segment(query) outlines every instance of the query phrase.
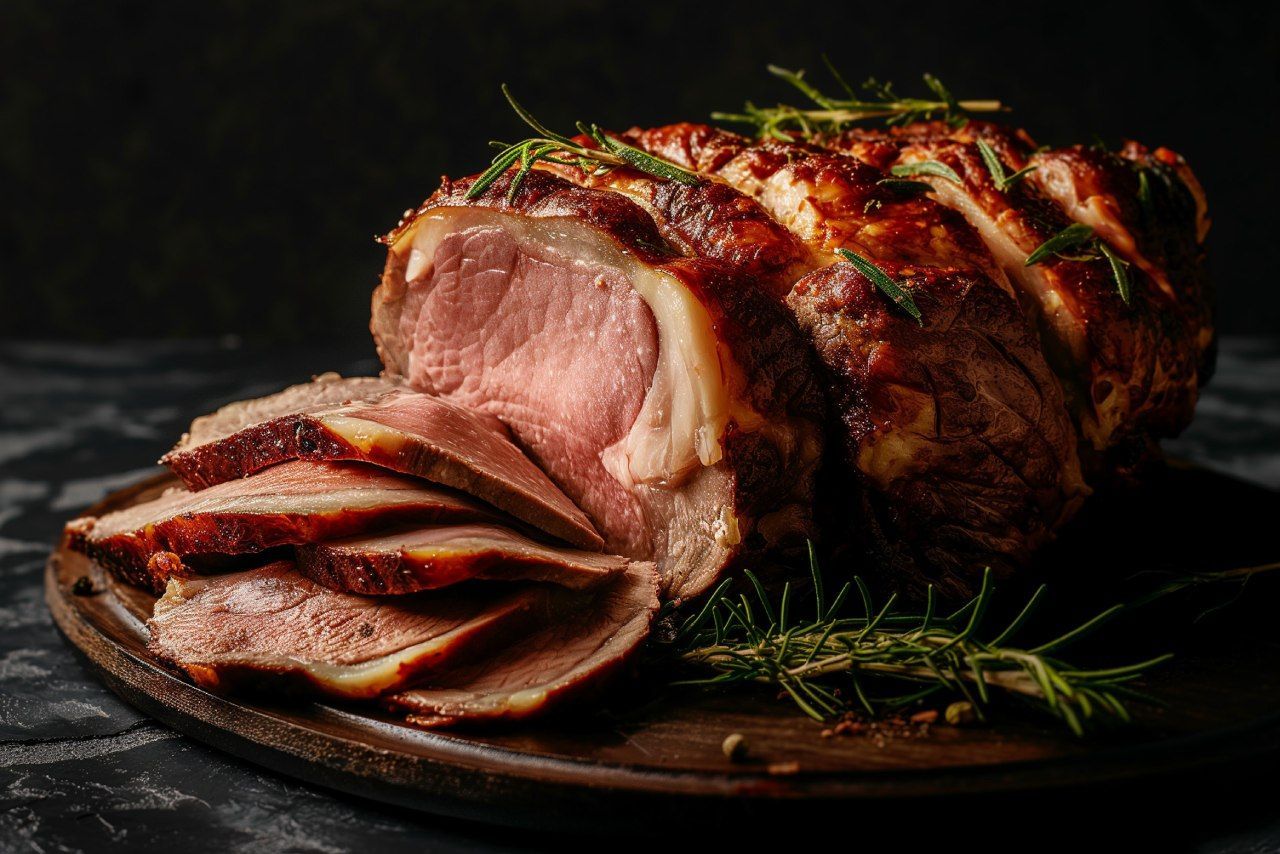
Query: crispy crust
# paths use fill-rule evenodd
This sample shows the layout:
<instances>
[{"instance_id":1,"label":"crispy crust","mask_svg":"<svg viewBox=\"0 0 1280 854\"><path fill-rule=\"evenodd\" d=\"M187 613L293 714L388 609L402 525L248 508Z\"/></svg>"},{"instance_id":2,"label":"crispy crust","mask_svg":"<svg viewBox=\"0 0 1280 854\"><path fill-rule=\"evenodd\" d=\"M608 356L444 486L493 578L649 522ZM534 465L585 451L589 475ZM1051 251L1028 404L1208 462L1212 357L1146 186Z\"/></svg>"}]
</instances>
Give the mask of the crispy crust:
<instances>
[{"instance_id":1,"label":"crispy crust","mask_svg":"<svg viewBox=\"0 0 1280 854\"><path fill-rule=\"evenodd\" d=\"M1038 318L1048 359L1058 374L1090 455L1088 470L1099 480L1127 474L1144 462L1153 448L1152 437L1175 435L1190 421L1197 393L1196 347L1187 340L1187 324L1179 306L1146 275L1133 275L1134 297L1129 307L1121 299L1105 259L1082 261L1054 257L1039 264L1053 295L1024 300ZM936 160L950 167L961 177L963 191L975 205L1000 224L1001 230L1027 254L1072 222L1033 182L1021 181L1007 192L998 190L975 144L978 137L989 141L1011 171L1028 160L1030 140L982 122L958 132L937 122L881 131L855 130L824 141L827 145L879 166L898 161Z\"/></svg>"},{"instance_id":2,"label":"crispy crust","mask_svg":"<svg viewBox=\"0 0 1280 854\"><path fill-rule=\"evenodd\" d=\"M827 267L795 282L796 264L761 282L770 293L783 294L825 367L825 385L832 411L831 437L844 455L862 495L859 538L918 592L932 579L955 596L966 592L988 562L1002 570L1023 563L1078 509L1087 490L1082 481L1073 432L1056 379L1045 364L1036 335L1009 290L983 276L996 264L963 219L925 197L903 199L880 183L886 174L848 157L805 146L758 144L702 126L686 124L629 133L632 142L692 167L718 164L718 175L764 199L798 231L794 236L754 199L726 188L740 208L749 207L772 227L753 229L774 247L790 247L804 238L812 247L808 268ZM661 204L678 191L659 192L670 183L620 169L592 178L575 169L561 169L572 177L639 197L665 231L705 258L733 261L733 252L688 223L715 222L720 212L710 207L691 217L686 205ZM851 246L898 276L909 275L925 307L927 324L923 330L845 263L828 267L831 248ZM924 428L914 423L923 398L936 414ZM921 260L966 263L970 271L922 266ZM974 510L982 500L999 506L999 519Z\"/></svg>"},{"instance_id":3,"label":"crispy crust","mask_svg":"<svg viewBox=\"0 0 1280 854\"><path fill-rule=\"evenodd\" d=\"M1013 298L984 278L946 270L916 269L910 276L887 262L883 267L909 289L922 313L923 327L893 305L852 265L841 263L820 270L799 281L787 301L812 339L827 369L848 457L861 485L865 540L880 563L917 594L933 582L946 596L968 596L988 564L1002 575L1025 563L1080 506L1088 492L1081 477L1075 438L1056 382L1040 354L1038 342Z\"/></svg>"}]
</instances>

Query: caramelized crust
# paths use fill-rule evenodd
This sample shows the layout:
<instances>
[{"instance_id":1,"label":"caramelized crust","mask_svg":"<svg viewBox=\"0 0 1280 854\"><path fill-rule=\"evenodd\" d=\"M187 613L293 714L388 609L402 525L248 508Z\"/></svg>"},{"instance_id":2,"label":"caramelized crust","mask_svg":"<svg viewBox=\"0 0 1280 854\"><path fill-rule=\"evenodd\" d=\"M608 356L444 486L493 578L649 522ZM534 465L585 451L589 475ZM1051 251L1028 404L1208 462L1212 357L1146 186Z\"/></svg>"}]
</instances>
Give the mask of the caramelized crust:
<instances>
[{"instance_id":1,"label":"caramelized crust","mask_svg":"<svg viewBox=\"0 0 1280 854\"><path fill-rule=\"evenodd\" d=\"M815 147L771 141L752 142L742 137L697 125L683 124L630 133L636 145L659 155L679 157L681 165L710 172L754 199L829 263L839 258L833 254L837 248L847 248L865 257L909 264L950 267L976 271L1004 286L1006 277L985 247L960 216L913 189L902 190L903 181L855 159Z\"/></svg>"},{"instance_id":2,"label":"caramelized crust","mask_svg":"<svg viewBox=\"0 0 1280 854\"><path fill-rule=\"evenodd\" d=\"M1031 267L1024 265L1028 255L1072 222L1035 182L1023 180L1005 191L998 189L975 143L979 137L989 142L1010 173L1028 163L1030 140L982 122L958 131L936 122L883 131L854 130L825 143L875 165L937 161L953 169L961 179L959 184L944 178L927 177L940 201L964 213L1004 267L1040 325L1046 354L1062 381L1068 401L1091 457L1090 470L1100 479L1130 470L1144 460L1152 447L1151 437L1175 435L1189 422L1197 393L1196 347L1188 341L1187 322L1177 302L1138 267L1130 269L1134 292L1131 306L1123 302L1106 259L1083 260L1053 256Z\"/></svg>"},{"instance_id":3,"label":"caramelized crust","mask_svg":"<svg viewBox=\"0 0 1280 854\"><path fill-rule=\"evenodd\" d=\"M1122 154L1090 146L1074 146L1037 152L1027 161L1036 168L1028 177L1070 217L1089 226L1120 255L1178 305L1187 323L1187 335L1195 348L1200 385L1204 385L1212 371L1214 337L1212 289L1204 268L1203 237L1208 227L1202 192L1180 157L1162 148L1163 159L1149 154L1144 147L1130 141Z\"/></svg>"},{"instance_id":4,"label":"caramelized crust","mask_svg":"<svg viewBox=\"0 0 1280 854\"><path fill-rule=\"evenodd\" d=\"M948 270L903 268L881 261L882 268L909 289L922 314L923 325L916 325L849 263L835 264L798 281L787 301L823 359L849 457L864 481L862 519L879 564L919 594L932 582L946 595L967 596L988 564L1001 574L1025 563L1079 507L1088 491L1081 478L1075 439L1058 387L1015 300L988 280Z\"/></svg>"},{"instance_id":5,"label":"caramelized crust","mask_svg":"<svg viewBox=\"0 0 1280 854\"><path fill-rule=\"evenodd\" d=\"M904 199L885 189L883 172L842 155L772 143L755 146L738 137L690 125L630 133L632 140L689 166L720 164L715 174L741 190L738 207L752 206L775 225L757 231L779 247L801 240L810 250L812 274L793 283L767 279L761 285L785 298L823 365L832 415L832 441L843 450L860 492L856 537L918 593L933 581L949 594L964 595L989 563L1002 571L1021 564L1076 511L1087 491L1081 478L1074 437L1057 382L1046 365L1035 334L1007 289L982 275L994 262L963 219L926 198ZM851 247L907 283L925 316L924 329L846 263L831 265L833 248ZM660 205L650 205L659 224L675 231L700 255L724 259L725 248L682 223L714 219L717 212L675 217ZM668 183L616 170L591 180L652 201L662 194L635 188ZM922 260L973 264L972 272L921 264ZM847 479L838 490L851 492Z\"/></svg>"}]
</instances>

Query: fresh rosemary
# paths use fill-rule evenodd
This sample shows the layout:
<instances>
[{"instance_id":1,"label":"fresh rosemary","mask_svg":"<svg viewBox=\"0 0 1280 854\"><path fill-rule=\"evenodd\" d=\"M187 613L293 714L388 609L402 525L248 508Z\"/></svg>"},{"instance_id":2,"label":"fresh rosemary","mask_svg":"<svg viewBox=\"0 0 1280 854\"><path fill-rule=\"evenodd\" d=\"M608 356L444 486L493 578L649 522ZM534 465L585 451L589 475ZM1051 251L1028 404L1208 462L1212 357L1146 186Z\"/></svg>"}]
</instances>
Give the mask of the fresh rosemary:
<instances>
[{"instance_id":1,"label":"fresh rosemary","mask_svg":"<svg viewBox=\"0 0 1280 854\"><path fill-rule=\"evenodd\" d=\"M998 190L1004 192L1038 168L1034 165L1028 166L1011 174L1007 174L1003 164L994 150L985 140L977 140L976 145L983 160Z\"/></svg>"},{"instance_id":2,"label":"fresh rosemary","mask_svg":"<svg viewBox=\"0 0 1280 854\"><path fill-rule=\"evenodd\" d=\"M875 264L850 250L843 248L834 250L850 263L892 301L915 319L918 324L923 326L922 315L910 293L903 288Z\"/></svg>"},{"instance_id":3,"label":"fresh rosemary","mask_svg":"<svg viewBox=\"0 0 1280 854\"><path fill-rule=\"evenodd\" d=\"M810 565L815 603L811 617L794 615L794 590L788 582L775 603L754 574L746 573L755 595L730 594L730 582L721 583L701 610L681 625L676 641L679 660L691 668L712 672L710 676L682 680L678 684L723 686L744 683L763 683L781 689L806 715L823 722L857 708L872 716L927 700L966 699L981 719L997 695L1019 698L1059 720L1079 736L1093 723L1130 720L1126 700L1150 701L1128 684L1170 656L1112 668L1088 669L1071 666L1053 654L1116 614L1121 606L1113 607L1051 641L1027 648L1008 645L1044 596L1043 585L1004 629L991 635L983 632L983 620L993 595L990 571L985 573L979 595L949 615L939 617L931 587L922 614L895 613L896 595L877 607L864 583L857 577L828 602L817 562L810 546ZM855 589L861 600L860 614L848 615L844 607Z\"/></svg>"},{"instance_id":4,"label":"fresh rosemary","mask_svg":"<svg viewBox=\"0 0 1280 854\"><path fill-rule=\"evenodd\" d=\"M1051 256L1077 261L1091 261L1101 257L1107 260L1119 294L1126 305L1130 305L1132 297L1132 283L1128 271L1129 263L1121 258L1106 242L1095 236L1092 228L1081 223L1073 223L1043 243L1027 257L1024 266L1032 266L1042 262Z\"/></svg>"},{"instance_id":5,"label":"fresh rosemary","mask_svg":"<svg viewBox=\"0 0 1280 854\"><path fill-rule=\"evenodd\" d=\"M626 144L607 134L597 125L578 122L576 126L580 133L590 138L599 148L590 148L570 138L549 130L515 99L505 83L500 89L517 115L539 135L514 144L494 143L502 149L493 159L490 166L475 182L465 195L469 200L481 194L509 169L518 167L508 190L508 199L513 198L525 176L540 161L579 167L588 174L597 175L616 167L628 166L661 178L689 185L698 184L701 179L697 174Z\"/></svg>"},{"instance_id":6,"label":"fresh rosemary","mask_svg":"<svg viewBox=\"0 0 1280 854\"><path fill-rule=\"evenodd\" d=\"M915 195L932 191L932 186L925 182L896 178L887 178L876 181L877 185L900 195Z\"/></svg>"},{"instance_id":7,"label":"fresh rosemary","mask_svg":"<svg viewBox=\"0 0 1280 854\"><path fill-rule=\"evenodd\" d=\"M1066 257L1072 260L1082 260L1086 257L1079 254L1071 256L1063 254L1069 251L1092 243L1094 236L1093 230L1089 226L1079 223L1073 223L1043 243L1026 258L1025 266L1031 266L1040 263L1051 256Z\"/></svg>"},{"instance_id":8,"label":"fresh rosemary","mask_svg":"<svg viewBox=\"0 0 1280 854\"><path fill-rule=\"evenodd\" d=\"M923 80L933 95L932 99L899 97L891 84L869 79L855 92L824 55L823 61L832 77L843 91L845 97L834 97L824 93L808 81L803 70L794 71L769 64L768 71L794 87L819 108L804 109L782 104L772 107L759 107L748 101L741 113L717 112L712 114L713 119L755 126L759 135L792 142L795 134L807 138L824 133L837 133L860 121L882 117L889 124L905 124L938 116L954 126L963 126L970 113L1000 111L1006 109L999 101L989 100L958 101L936 77L926 73Z\"/></svg>"},{"instance_id":9,"label":"fresh rosemary","mask_svg":"<svg viewBox=\"0 0 1280 854\"><path fill-rule=\"evenodd\" d=\"M925 175L939 177L959 183L961 179L952 168L936 160L928 160L912 163L895 165L890 170L891 174L897 177L907 177Z\"/></svg>"}]
</instances>

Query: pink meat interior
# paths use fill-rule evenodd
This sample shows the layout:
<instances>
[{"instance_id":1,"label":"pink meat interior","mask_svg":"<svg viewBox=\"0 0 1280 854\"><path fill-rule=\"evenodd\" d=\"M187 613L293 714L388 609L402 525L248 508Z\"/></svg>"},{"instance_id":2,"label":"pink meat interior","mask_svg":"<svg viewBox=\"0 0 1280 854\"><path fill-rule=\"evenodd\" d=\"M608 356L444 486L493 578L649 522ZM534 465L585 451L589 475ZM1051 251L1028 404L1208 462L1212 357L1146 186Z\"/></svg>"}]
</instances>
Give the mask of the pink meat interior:
<instances>
[{"instance_id":1,"label":"pink meat interior","mask_svg":"<svg viewBox=\"0 0 1280 854\"><path fill-rule=\"evenodd\" d=\"M658 361L658 333L652 314L621 268L564 257L550 246L522 247L512 235L494 226L477 226L450 234L439 243L425 272L409 285L402 332L416 343L407 366L410 383L499 417L538 464L593 520L612 548L630 556L649 557L642 509L634 496L603 469L600 453L627 434L639 413Z\"/></svg>"}]
</instances>

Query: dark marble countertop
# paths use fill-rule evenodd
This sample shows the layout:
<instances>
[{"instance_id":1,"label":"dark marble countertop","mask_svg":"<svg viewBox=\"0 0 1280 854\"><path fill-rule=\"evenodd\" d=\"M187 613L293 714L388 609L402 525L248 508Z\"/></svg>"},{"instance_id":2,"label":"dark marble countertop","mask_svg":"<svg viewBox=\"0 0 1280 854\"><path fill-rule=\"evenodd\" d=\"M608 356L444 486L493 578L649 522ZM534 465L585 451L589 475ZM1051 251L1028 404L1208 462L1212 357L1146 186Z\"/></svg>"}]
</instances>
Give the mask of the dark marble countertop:
<instances>
[{"instance_id":1,"label":"dark marble countertop","mask_svg":"<svg viewBox=\"0 0 1280 854\"><path fill-rule=\"evenodd\" d=\"M377 364L367 343L286 349L247 347L230 340L200 342L138 342L99 346L40 343L0 343L0 785L0 851L105 851L110 850L396 851L507 850L552 844L525 834L404 813L304 785L215 752L143 716L120 701L84 670L57 633L43 602L41 581L45 559L65 520L108 493L157 471L150 463L174 442L191 417L233 400L260 395L327 369L354 374L375 372ZM1229 339L1224 343L1217 375L1202 399L1196 424L1169 451L1239 477L1280 489L1280 341ZM1280 851L1280 804L1255 814L1206 821L1203 835L1186 840L1189 848L1217 852Z\"/></svg>"}]
</instances>

